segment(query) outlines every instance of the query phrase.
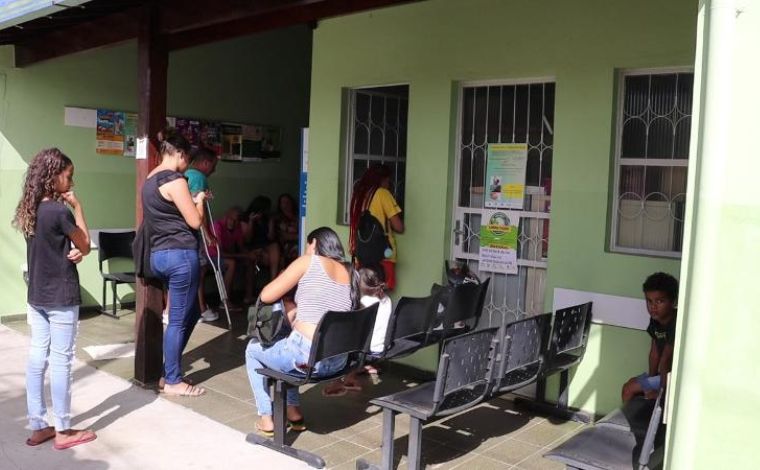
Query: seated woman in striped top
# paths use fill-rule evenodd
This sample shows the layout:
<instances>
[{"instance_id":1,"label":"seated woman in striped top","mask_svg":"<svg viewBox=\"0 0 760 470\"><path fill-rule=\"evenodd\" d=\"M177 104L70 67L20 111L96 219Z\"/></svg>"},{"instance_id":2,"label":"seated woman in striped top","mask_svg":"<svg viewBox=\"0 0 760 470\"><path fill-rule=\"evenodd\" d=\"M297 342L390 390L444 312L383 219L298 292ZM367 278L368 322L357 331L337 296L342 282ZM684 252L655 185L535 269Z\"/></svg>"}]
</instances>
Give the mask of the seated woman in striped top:
<instances>
[{"instance_id":1,"label":"seated woman in striped top","mask_svg":"<svg viewBox=\"0 0 760 470\"><path fill-rule=\"evenodd\" d=\"M349 264L345 263L345 253L339 238L333 230L323 226L311 232L307 237L307 245L305 253L288 266L281 274L263 288L260 299L264 302L273 303L279 300L292 289L297 286L295 299L297 308L287 313L293 330L288 337L265 349L257 342L250 342L246 351L246 366L260 419L256 426L260 433L269 436L273 435L272 406L265 379L256 369L266 367L286 373L303 373L302 367L308 362L312 339L318 323L327 311L348 311L358 305L358 286L354 273ZM298 390L290 388L287 395L287 416L291 430L302 431L306 429L300 408ZM338 357L317 363L312 373L317 376L333 374L345 366L345 358Z\"/></svg>"}]
</instances>

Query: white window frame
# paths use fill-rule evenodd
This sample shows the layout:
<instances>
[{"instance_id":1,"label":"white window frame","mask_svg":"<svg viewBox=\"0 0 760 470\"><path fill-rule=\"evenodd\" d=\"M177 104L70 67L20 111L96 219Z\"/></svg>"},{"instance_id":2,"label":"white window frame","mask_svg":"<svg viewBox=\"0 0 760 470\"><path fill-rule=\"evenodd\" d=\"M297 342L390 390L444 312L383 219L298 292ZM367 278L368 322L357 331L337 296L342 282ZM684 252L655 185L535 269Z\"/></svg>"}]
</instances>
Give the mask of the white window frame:
<instances>
[{"instance_id":1,"label":"white window frame","mask_svg":"<svg viewBox=\"0 0 760 470\"><path fill-rule=\"evenodd\" d=\"M405 86L411 89L410 83L386 84L345 88L344 111L343 128L344 134L342 168L342 190L340 194L338 223L347 225L349 221L350 202L352 196L354 176L353 169L355 159L391 164L402 161L406 167L406 156L391 156L364 154L357 154L353 153L355 126L354 127L356 91L369 90L387 87ZM408 96L407 98L407 127L408 125ZM408 144L408 131L406 141ZM370 94L364 91L365 94Z\"/></svg>"},{"instance_id":2,"label":"white window frame","mask_svg":"<svg viewBox=\"0 0 760 470\"><path fill-rule=\"evenodd\" d=\"M614 162L613 166L614 178L613 190L610 196L611 204L611 218L609 240L609 250L614 253L673 258L680 259L682 255L682 251L671 251L617 246L618 220L618 203L621 168L623 162L628 165L672 167L688 167L690 159L645 159L621 158L625 92L625 78L629 76L686 73L693 73L693 67L687 66L678 66L676 67L652 68L620 69L617 73L617 101L616 116Z\"/></svg>"}]
</instances>

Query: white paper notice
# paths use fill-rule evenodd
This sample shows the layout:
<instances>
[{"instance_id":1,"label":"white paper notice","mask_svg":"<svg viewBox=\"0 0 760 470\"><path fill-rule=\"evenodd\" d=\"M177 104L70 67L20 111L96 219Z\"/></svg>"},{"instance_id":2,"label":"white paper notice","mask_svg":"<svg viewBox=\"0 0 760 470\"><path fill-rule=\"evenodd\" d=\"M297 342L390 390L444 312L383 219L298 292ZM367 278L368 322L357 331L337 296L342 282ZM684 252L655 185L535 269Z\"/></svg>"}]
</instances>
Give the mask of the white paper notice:
<instances>
[{"instance_id":1,"label":"white paper notice","mask_svg":"<svg viewBox=\"0 0 760 470\"><path fill-rule=\"evenodd\" d=\"M147 159L148 151L148 141L147 137L139 137L136 141L136 145L135 158L139 160L143 160Z\"/></svg>"}]
</instances>

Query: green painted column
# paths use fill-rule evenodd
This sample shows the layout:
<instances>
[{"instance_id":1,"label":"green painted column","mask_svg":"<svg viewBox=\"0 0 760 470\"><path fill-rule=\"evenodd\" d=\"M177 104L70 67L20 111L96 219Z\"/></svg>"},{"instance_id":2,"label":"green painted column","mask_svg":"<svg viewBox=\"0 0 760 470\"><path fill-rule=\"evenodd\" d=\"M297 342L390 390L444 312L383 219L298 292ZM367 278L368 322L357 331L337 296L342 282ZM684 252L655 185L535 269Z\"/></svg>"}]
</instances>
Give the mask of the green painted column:
<instances>
[{"instance_id":1,"label":"green painted column","mask_svg":"<svg viewBox=\"0 0 760 470\"><path fill-rule=\"evenodd\" d=\"M760 305L756 296L760 279L760 197L758 192L760 161L757 149L760 102L760 52L760 0L702 0L699 5L695 78L695 95L685 248L681 276L680 313L674 372L670 387L668 444L666 463L668 469L699 469L704 468L747 469L760 467L757 429L760 424Z\"/></svg>"}]
</instances>

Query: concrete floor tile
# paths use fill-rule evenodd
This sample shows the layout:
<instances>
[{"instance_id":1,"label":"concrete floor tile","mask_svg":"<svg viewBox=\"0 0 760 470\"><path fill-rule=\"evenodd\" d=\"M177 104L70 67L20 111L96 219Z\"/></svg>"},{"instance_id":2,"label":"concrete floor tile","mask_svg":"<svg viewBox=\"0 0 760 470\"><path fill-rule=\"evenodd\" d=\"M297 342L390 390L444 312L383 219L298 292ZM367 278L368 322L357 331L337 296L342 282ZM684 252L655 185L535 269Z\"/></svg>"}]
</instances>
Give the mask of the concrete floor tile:
<instances>
[{"instance_id":1,"label":"concrete floor tile","mask_svg":"<svg viewBox=\"0 0 760 470\"><path fill-rule=\"evenodd\" d=\"M526 429L512 437L518 440L542 447L546 446L579 428L582 424L573 422L564 422L556 424L546 421Z\"/></svg>"},{"instance_id":2,"label":"concrete floor tile","mask_svg":"<svg viewBox=\"0 0 760 470\"><path fill-rule=\"evenodd\" d=\"M513 439L508 439L489 449L482 452L482 455L503 463L511 465L515 465L536 453L543 452L544 448Z\"/></svg>"}]
</instances>

